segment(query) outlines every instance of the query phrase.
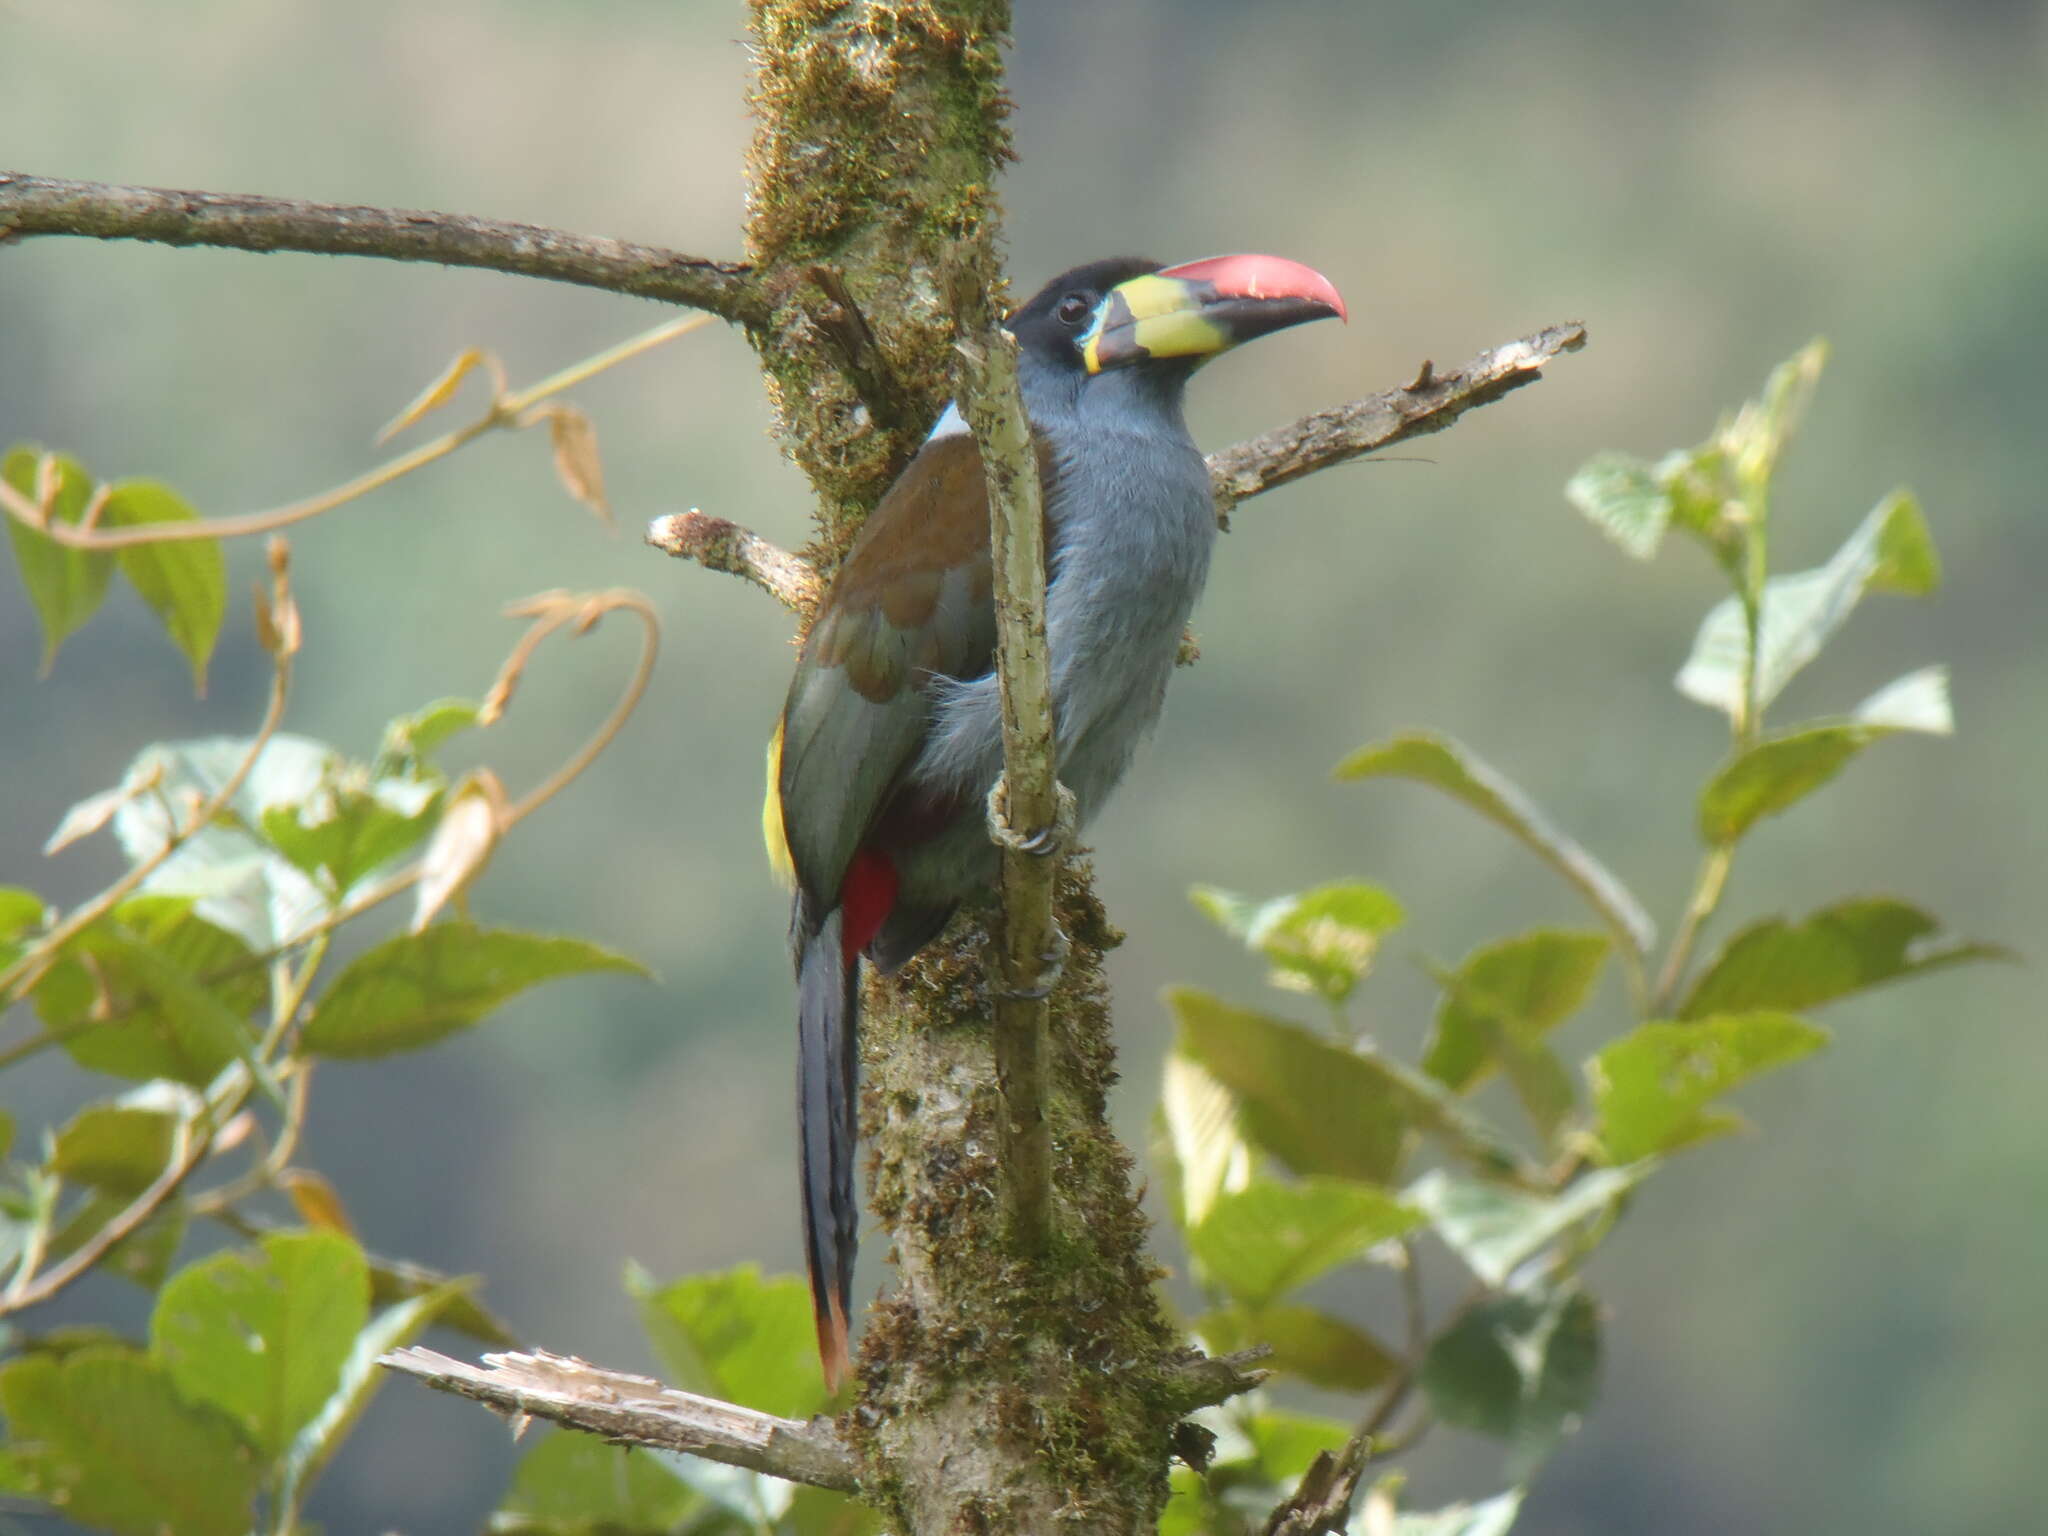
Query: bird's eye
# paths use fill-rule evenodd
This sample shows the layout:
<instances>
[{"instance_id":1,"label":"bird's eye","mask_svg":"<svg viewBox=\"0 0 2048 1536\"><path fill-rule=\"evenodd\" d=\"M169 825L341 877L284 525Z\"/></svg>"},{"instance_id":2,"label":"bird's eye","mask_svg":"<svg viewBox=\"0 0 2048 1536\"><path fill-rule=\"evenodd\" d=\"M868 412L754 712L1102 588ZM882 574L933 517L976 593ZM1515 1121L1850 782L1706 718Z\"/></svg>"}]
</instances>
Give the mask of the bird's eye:
<instances>
[{"instance_id":1,"label":"bird's eye","mask_svg":"<svg viewBox=\"0 0 2048 1536\"><path fill-rule=\"evenodd\" d=\"M1094 311L1094 299L1092 295L1077 292L1065 295L1056 306L1055 315L1059 322L1071 328L1081 326Z\"/></svg>"}]
</instances>

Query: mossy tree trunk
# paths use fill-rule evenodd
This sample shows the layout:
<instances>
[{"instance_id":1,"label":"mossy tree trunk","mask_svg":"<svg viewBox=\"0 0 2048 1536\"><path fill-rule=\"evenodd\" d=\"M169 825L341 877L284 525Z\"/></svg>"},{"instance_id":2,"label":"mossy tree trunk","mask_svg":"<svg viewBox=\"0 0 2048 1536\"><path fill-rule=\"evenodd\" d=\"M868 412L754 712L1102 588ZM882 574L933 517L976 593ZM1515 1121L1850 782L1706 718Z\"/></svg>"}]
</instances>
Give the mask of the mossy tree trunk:
<instances>
[{"instance_id":1,"label":"mossy tree trunk","mask_svg":"<svg viewBox=\"0 0 2048 1536\"><path fill-rule=\"evenodd\" d=\"M1117 940L1080 865L1062 877L1059 915L1073 948L1052 1004L1053 1236L1041 1253L1025 1254L1004 1229L996 1159L1000 1126L983 913L969 913L897 979L869 981L865 1002L863 1127L873 1149L870 1208L891 1242L896 1274L861 1343L859 1398L840 1426L862 1458L866 1491L903 1533L1150 1531L1162 1506L1176 1409L1165 1378L1184 1350L1158 1310L1129 1160L1105 1120L1114 1056L1101 955ZM831 562L952 393L954 351L948 276L970 250L992 248L999 212L992 182L1010 153L1002 81L1010 8L998 0L754 0L756 138L751 158L750 249L774 306L769 323L752 331L775 401L779 439L818 493L818 556Z\"/></svg>"}]
</instances>

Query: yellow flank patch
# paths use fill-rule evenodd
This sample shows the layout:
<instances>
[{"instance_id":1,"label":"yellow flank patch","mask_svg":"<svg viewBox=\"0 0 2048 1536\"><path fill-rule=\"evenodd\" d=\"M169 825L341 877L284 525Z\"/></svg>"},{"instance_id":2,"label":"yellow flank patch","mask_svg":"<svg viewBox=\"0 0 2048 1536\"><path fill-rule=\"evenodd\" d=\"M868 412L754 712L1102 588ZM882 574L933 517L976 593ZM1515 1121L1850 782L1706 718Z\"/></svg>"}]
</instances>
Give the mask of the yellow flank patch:
<instances>
[{"instance_id":1,"label":"yellow flank patch","mask_svg":"<svg viewBox=\"0 0 2048 1536\"><path fill-rule=\"evenodd\" d=\"M796 880L793 858L788 844L782 812L779 783L783 737L783 724L779 720L766 752L766 789L762 814L763 838L771 868L778 880L786 887L794 887Z\"/></svg>"}]
</instances>

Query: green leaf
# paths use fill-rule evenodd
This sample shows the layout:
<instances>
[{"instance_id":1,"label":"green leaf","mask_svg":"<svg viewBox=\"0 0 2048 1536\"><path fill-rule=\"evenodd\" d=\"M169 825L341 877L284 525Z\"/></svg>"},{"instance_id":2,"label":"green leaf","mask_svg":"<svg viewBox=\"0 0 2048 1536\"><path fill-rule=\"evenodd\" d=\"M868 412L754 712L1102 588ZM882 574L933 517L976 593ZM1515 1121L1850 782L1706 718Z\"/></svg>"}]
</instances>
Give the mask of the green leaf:
<instances>
[{"instance_id":1,"label":"green leaf","mask_svg":"<svg viewBox=\"0 0 2048 1536\"><path fill-rule=\"evenodd\" d=\"M1599 1363L1598 1316L1592 1300L1580 1291L1547 1295L1519 1294L1496 1297L1473 1308L1432 1343L1419 1378L1436 1412L1445 1422L1509 1441L1511 1474L1518 1480L1534 1467L1562 1437L1572 1431L1595 1397Z\"/></svg>"},{"instance_id":2,"label":"green leaf","mask_svg":"<svg viewBox=\"0 0 2048 1536\"><path fill-rule=\"evenodd\" d=\"M66 1031L63 1048L79 1064L91 1070L142 1081L165 1078L198 1085L248 1049L247 1016L266 998L267 980L241 939L198 916L190 897L134 896L79 935L33 994L39 1014L50 1029Z\"/></svg>"},{"instance_id":3,"label":"green leaf","mask_svg":"<svg viewBox=\"0 0 2048 1536\"><path fill-rule=\"evenodd\" d=\"M2010 951L1998 946L1943 937L1936 919L1916 907L1892 899L1870 898L1843 902L1817 911L1796 924L1773 916L1738 932L1695 983L1677 1015L1684 1020L1758 1009L1806 1010L1878 985L1970 961L2013 959Z\"/></svg>"},{"instance_id":4,"label":"green leaf","mask_svg":"<svg viewBox=\"0 0 2048 1536\"><path fill-rule=\"evenodd\" d=\"M1566 500L1634 559L1647 561L1655 555L1672 517L1673 499L1649 464L1625 453L1605 452L1591 458L1566 482Z\"/></svg>"},{"instance_id":5,"label":"green leaf","mask_svg":"<svg viewBox=\"0 0 2048 1536\"><path fill-rule=\"evenodd\" d=\"M1416 1120L1435 1116L1385 1065L1291 1023L1230 1005L1204 992L1174 987L1166 998L1180 1025L1179 1049L1205 1068L1237 1098L1240 1123L1250 1140L1303 1174L1324 1174L1384 1184L1397 1172Z\"/></svg>"},{"instance_id":6,"label":"green leaf","mask_svg":"<svg viewBox=\"0 0 2048 1536\"><path fill-rule=\"evenodd\" d=\"M118 551L119 566L146 604L159 616L171 638L192 664L197 693L204 696L207 669L227 608L226 564L218 539L194 539L130 545ZM198 521L198 514L171 489L152 481L126 481L113 486L104 508L102 523L111 529Z\"/></svg>"},{"instance_id":7,"label":"green leaf","mask_svg":"<svg viewBox=\"0 0 2048 1536\"><path fill-rule=\"evenodd\" d=\"M756 1265L743 1265L726 1271L693 1275L659 1287L637 1267L628 1271L627 1286L638 1304L643 1324L672 1384L704 1395L745 1402L759 1411L802 1419L818 1411L827 1401L815 1352L811 1303L807 1285L797 1276L763 1277Z\"/></svg>"},{"instance_id":8,"label":"green leaf","mask_svg":"<svg viewBox=\"0 0 2048 1536\"><path fill-rule=\"evenodd\" d=\"M1558 1197L1546 1197L1494 1183L1464 1178L1434 1169L1404 1191L1404 1200L1425 1212L1444 1242L1489 1286L1504 1287L1515 1268L1580 1222L1599 1213L1655 1168L1652 1162L1585 1173Z\"/></svg>"},{"instance_id":9,"label":"green leaf","mask_svg":"<svg viewBox=\"0 0 2048 1536\"><path fill-rule=\"evenodd\" d=\"M151 1292L161 1284L184 1238L187 1217L182 1203L173 1198L161 1204L151 1216L125 1238L113 1245L97 1263L96 1270L115 1274ZM95 1193L65 1220L50 1240L48 1259L52 1264L68 1258L129 1210L131 1197L123 1194Z\"/></svg>"},{"instance_id":10,"label":"green leaf","mask_svg":"<svg viewBox=\"0 0 2048 1536\"><path fill-rule=\"evenodd\" d=\"M1306 1306L1281 1306L1254 1311L1236 1308L1208 1313L1196 1320L1194 1327L1213 1352L1232 1352L1259 1345L1271 1346L1272 1355L1264 1364L1296 1376L1311 1385L1334 1391L1367 1391L1390 1378L1398 1366L1395 1357L1366 1331Z\"/></svg>"},{"instance_id":11,"label":"green leaf","mask_svg":"<svg viewBox=\"0 0 2048 1536\"><path fill-rule=\"evenodd\" d=\"M1725 450L1737 460L1738 470L1752 495L1767 484L1783 451L1804 416L1825 365L1829 350L1826 341L1817 338L1774 369L1759 400L1746 403L1731 421L1717 434Z\"/></svg>"},{"instance_id":12,"label":"green leaf","mask_svg":"<svg viewBox=\"0 0 2048 1536\"><path fill-rule=\"evenodd\" d=\"M1239 1425L1251 1447L1259 1479L1266 1484L1286 1484L1298 1480L1321 1453L1336 1454L1350 1438L1351 1426L1337 1420L1274 1409L1264 1409L1246 1416Z\"/></svg>"},{"instance_id":13,"label":"green leaf","mask_svg":"<svg viewBox=\"0 0 2048 1536\"><path fill-rule=\"evenodd\" d=\"M1381 937L1406 920L1400 904L1382 888L1359 882L1340 882L1258 904L1214 887L1196 887L1190 894L1196 906L1273 965L1272 984L1291 990L1317 993L1333 1003L1343 1003L1371 968Z\"/></svg>"},{"instance_id":14,"label":"green leaf","mask_svg":"<svg viewBox=\"0 0 2048 1536\"><path fill-rule=\"evenodd\" d=\"M1932 666L1904 675L1865 699L1853 713L1855 721L1866 725L1943 736L1953 735L1954 723L1946 667Z\"/></svg>"},{"instance_id":15,"label":"green leaf","mask_svg":"<svg viewBox=\"0 0 2048 1536\"><path fill-rule=\"evenodd\" d=\"M1603 1048L1587 1065L1587 1075L1601 1123L1601 1139L1608 1158L1615 1163L1628 1163L1693 1142L1725 1128L1726 1121L1702 1120L1702 1111L1713 1099L1756 1076L1810 1055L1828 1042L1828 1032L1790 1014L1762 1011L1717 1015L1690 1022L1651 1022Z\"/></svg>"},{"instance_id":16,"label":"green leaf","mask_svg":"<svg viewBox=\"0 0 2048 1536\"><path fill-rule=\"evenodd\" d=\"M378 1307L394 1307L400 1303L437 1293L452 1292L435 1317L436 1323L498 1348L516 1348L520 1338L475 1298L472 1287L478 1283L474 1277L451 1277L407 1262L370 1257L371 1302Z\"/></svg>"},{"instance_id":17,"label":"green leaf","mask_svg":"<svg viewBox=\"0 0 2048 1536\"><path fill-rule=\"evenodd\" d=\"M646 977L645 969L624 956L579 940L445 922L418 933L399 934L358 957L337 977L316 1006L301 1035L301 1048L313 1055L361 1060L422 1047L472 1024L527 988L545 981L587 972L616 971Z\"/></svg>"},{"instance_id":18,"label":"green leaf","mask_svg":"<svg viewBox=\"0 0 2048 1536\"><path fill-rule=\"evenodd\" d=\"M1880 503L1824 567L1768 579L1761 597L1756 692L1756 709L1763 711L1836 632L1867 590L1922 596L1939 585L1939 563L1919 505L1909 492L1895 491ZM1698 702L1740 719L1748 654L1748 624L1739 598L1730 597L1717 604L1703 621L1690 656L1676 679L1677 690Z\"/></svg>"},{"instance_id":19,"label":"green leaf","mask_svg":"<svg viewBox=\"0 0 2048 1536\"><path fill-rule=\"evenodd\" d=\"M1436 1025L1423 1052L1423 1069L1455 1094L1469 1094L1498 1066L1502 1047L1529 1047L1583 1008L1609 952L1607 934L1585 934L1561 928L1541 928L1474 949L1453 974L1444 978L1444 996L1436 1011Z\"/></svg>"},{"instance_id":20,"label":"green leaf","mask_svg":"<svg viewBox=\"0 0 2048 1536\"><path fill-rule=\"evenodd\" d=\"M180 1402L168 1377L150 1359L132 1351L93 1349L61 1359L39 1355L17 1360L0 1369L0 1405L4 1405L16 1454L12 1470L27 1483L26 1491L58 1508L66 1519L132 1536L241 1536L249 1527L258 1470L225 1421Z\"/></svg>"},{"instance_id":21,"label":"green leaf","mask_svg":"<svg viewBox=\"0 0 2048 1536\"><path fill-rule=\"evenodd\" d=\"M394 719L387 724L379 752L378 769L379 773L392 772L402 766L428 763L445 742L460 733L476 726L480 708L474 701L445 697L433 702L412 714Z\"/></svg>"},{"instance_id":22,"label":"green leaf","mask_svg":"<svg viewBox=\"0 0 2048 1536\"><path fill-rule=\"evenodd\" d=\"M666 1536L680 1527L700 1497L649 1453L606 1443L588 1434L554 1430L521 1460L510 1490L490 1529L497 1531L543 1530L568 1536Z\"/></svg>"},{"instance_id":23,"label":"green leaf","mask_svg":"<svg viewBox=\"0 0 2048 1536\"><path fill-rule=\"evenodd\" d=\"M200 915L241 938L252 951L266 952L291 943L328 912L328 898L306 875L278 854L257 831L267 807L304 802L338 771L342 761L332 748L302 737L279 733L267 742L220 818L189 839L144 881L144 892L195 897ZM152 770L162 773L162 795L143 795L124 804L114 817L114 832L129 860L139 864L159 854L173 831L169 808L212 800L240 768L252 745L244 739L213 738L147 747L124 776L124 782Z\"/></svg>"},{"instance_id":24,"label":"green leaf","mask_svg":"<svg viewBox=\"0 0 2048 1536\"><path fill-rule=\"evenodd\" d=\"M362 1253L350 1239L331 1232L273 1234L263 1240L261 1253L226 1252L187 1267L162 1287L151 1323L152 1350L185 1398L218 1406L238 1422L253 1444L268 1456L281 1456L334 1395L357 1338L368 1320L368 1273Z\"/></svg>"},{"instance_id":25,"label":"green leaf","mask_svg":"<svg viewBox=\"0 0 2048 1536\"><path fill-rule=\"evenodd\" d=\"M105 552L69 549L11 516L5 516L24 587L37 611L45 638L41 669L47 676L62 641L84 624L102 603L114 568L114 556ZM58 471L57 492L51 510L53 521L78 524L94 489L87 473L68 456L54 455ZM33 445L19 445L0 460L0 479L33 502L36 498L39 467L45 451Z\"/></svg>"},{"instance_id":26,"label":"green leaf","mask_svg":"<svg viewBox=\"0 0 2048 1536\"><path fill-rule=\"evenodd\" d=\"M297 1433L285 1458L284 1497L293 1506L302 1501L314 1480L354 1428L388 1374L377 1364L383 1355L414 1343L430 1325L443 1320L451 1307L465 1298L473 1282L458 1278L384 1309L357 1335L341 1367L335 1389L315 1415Z\"/></svg>"},{"instance_id":27,"label":"green leaf","mask_svg":"<svg viewBox=\"0 0 2048 1536\"><path fill-rule=\"evenodd\" d=\"M1785 811L1831 780L1870 743L1889 733L1884 728L1855 724L1830 724L1809 727L1766 739L1738 753L1718 770L1700 796L1700 835L1709 845L1718 846L1737 841L1759 820Z\"/></svg>"},{"instance_id":28,"label":"green leaf","mask_svg":"<svg viewBox=\"0 0 2048 1536\"><path fill-rule=\"evenodd\" d=\"M1174 1206L1183 1228L1201 1223L1223 1193L1244 1188L1251 1175L1251 1152L1238 1125L1236 1105L1228 1090L1201 1065L1177 1051L1169 1053L1165 1064L1161 1109L1171 1162L1179 1190Z\"/></svg>"},{"instance_id":29,"label":"green leaf","mask_svg":"<svg viewBox=\"0 0 2048 1536\"><path fill-rule=\"evenodd\" d=\"M163 1110L104 1103L86 1106L57 1133L50 1168L67 1180L132 1198L153 1183L171 1159L180 1116Z\"/></svg>"},{"instance_id":30,"label":"green leaf","mask_svg":"<svg viewBox=\"0 0 2048 1536\"><path fill-rule=\"evenodd\" d=\"M336 761L322 783L299 802L266 808L260 822L266 837L293 865L309 874L325 873L337 898L380 872L418 844L432 828L441 803L442 784L401 774L370 779L360 770Z\"/></svg>"},{"instance_id":31,"label":"green leaf","mask_svg":"<svg viewBox=\"0 0 2048 1536\"><path fill-rule=\"evenodd\" d=\"M1207 1277L1248 1308L1259 1309L1334 1267L1420 1225L1423 1214L1380 1188L1340 1179L1312 1178L1289 1184L1267 1179L1256 1180L1240 1191L1221 1195L1205 1219L1188 1233L1189 1249Z\"/></svg>"},{"instance_id":32,"label":"green leaf","mask_svg":"<svg viewBox=\"0 0 2048 1536\"><path fill-rule=\"evenodd\" d=\"M1467 749L1450 739L1426 733L1408 733L1351 754L1334 770L1341 781L1373 777L1404 777L1435 787L1502 827L1572 884L1614 930L1639 952L1646 952L1655 938L1655 926L1634 896L1602 863L1554 826L1521 790Z\"/></svg>"},{"instance_id":33,"label":"green leaf","mask_svg":"<svg viewBox=\"0 0 2048 1536\"><path fill-rule=\"evenodd\" d=\"M1402 1512L1394 1521L1390 1536L1506 1536L1518 1516L1523 1496L1518 1488L1473 1505L1458 1503L1433 1512Z\"/></svg>"},{"instance_id":34,"label":"green leaf","mask_svg":"<svg viewBox=\"0 0 2048 1536\"><path fill-rule=\"evenodd\" d=\"M47 907L42 898L33 892L18 887L0 887L0 942L12 940L42 927L46 919Z\"/></svg>"}]
</instances>

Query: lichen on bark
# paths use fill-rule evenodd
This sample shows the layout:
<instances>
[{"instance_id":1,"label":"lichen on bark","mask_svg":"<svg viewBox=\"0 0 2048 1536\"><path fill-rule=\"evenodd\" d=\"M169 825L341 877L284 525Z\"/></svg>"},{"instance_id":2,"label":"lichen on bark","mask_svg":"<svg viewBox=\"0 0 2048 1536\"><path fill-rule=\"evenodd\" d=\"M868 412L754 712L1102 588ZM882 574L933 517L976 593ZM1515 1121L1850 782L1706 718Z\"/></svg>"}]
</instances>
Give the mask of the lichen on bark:
<instances>
[{"instance_id":1,"label":"lichen on bark","mask_svg":"<svg viewBox=\"0 0 2048 1536\"><path fill-rule=\"evenodd\" d=\"M1011 155L1002 79L1010 7L998 0L751 0L755 76L750 98L758 124L749 158L748 246L774 307L767 324L751 331L769 382L779 440L819 495L821 564L833 563L950 394L953 331L940 276L947 248L978 237L995 214L994 177ZM874 331L899 400L866 402L824 316L833 303L814 273L820 266L836 273Z\"/></svg>"},{"instance_id":2,"label":"lichen on bark","mask_svg":"<svg viewBox=\"0 0 2048 1536\"><path fill-rule=\"evenodd\" d=\"M860 1394L839 1425L863 1466L863 1491L901 1532L1151 1530L1162 1506L1176 1410L1164 1377L1185 1351L1159 1311L1129 1156L1110 1132L1105 1108L1116 1066L1101 955L1117 941L1082 863L1062 875L1058 918L1073 946L1052 1005L1053 1233L1043 1253L1027 1256L1010 1245L997 1195L1000 1104L991 1035L987 944L993 905L966 913L899 977L867 983L863 1128L871 1143L870 1208L890 1240L895 1274L860 1343ZM949 277L967 252L996 250L995 175L1011 154L1002 76L1010 9L1002 0L752 0L757 128L750 157L749 248L774 310L752 333L775 402L777 436L818 493L817 563L829 570L953 390L955 352ZM850 366L843 329L829 322L834 287L851 296L877 339L881 368ZM864 401L879 371L903 398Z\"/></svg>"}]
</instances>

